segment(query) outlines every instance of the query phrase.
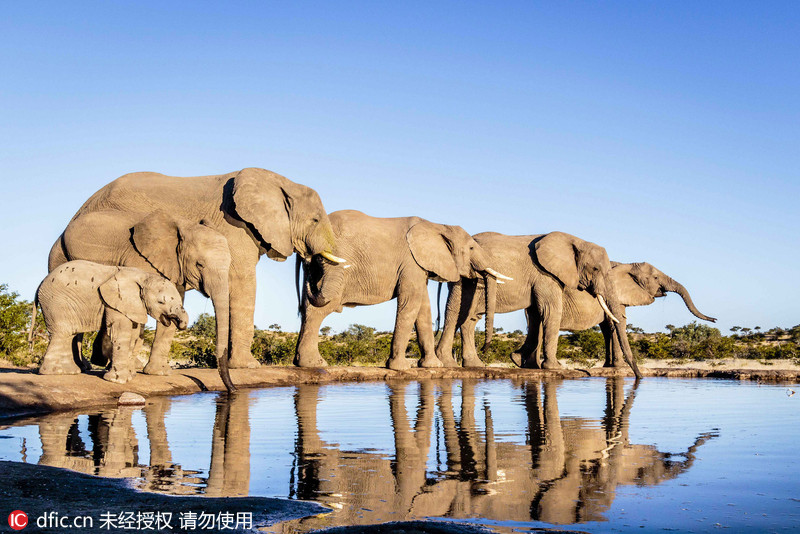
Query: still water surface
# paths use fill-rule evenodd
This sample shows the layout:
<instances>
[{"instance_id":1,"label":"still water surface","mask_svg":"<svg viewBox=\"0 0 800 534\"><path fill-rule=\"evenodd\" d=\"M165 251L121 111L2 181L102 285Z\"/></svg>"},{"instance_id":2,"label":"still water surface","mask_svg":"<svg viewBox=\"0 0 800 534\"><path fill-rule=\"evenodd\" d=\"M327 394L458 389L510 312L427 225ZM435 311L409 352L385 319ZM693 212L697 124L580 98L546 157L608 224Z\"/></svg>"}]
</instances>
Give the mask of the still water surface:
<instances>
[{"instance_id":1,"label":"still water surface","mask_svg":"<svg viewBox=\"0 0 800 534\"><path fill-rule=\"evenodd\" d=\"M254 495L318 501L332 508L332 513L275 525L270 532L303 532L322 527L426 518L452 518L508 532L554 527L587 532L675 530L704 531L727 527L735 531L794 531L800 529L800 394L789 395L795 387L717 380L645 379L638 384L623 378L589 378L578 380L438 380L299 386L243 391L230 398L214 393L151 399L146 407L51 414L0 430L0 459L54 466L102 476L131 478L142 490L214 496Z\"/></svg>"}]
</instances>

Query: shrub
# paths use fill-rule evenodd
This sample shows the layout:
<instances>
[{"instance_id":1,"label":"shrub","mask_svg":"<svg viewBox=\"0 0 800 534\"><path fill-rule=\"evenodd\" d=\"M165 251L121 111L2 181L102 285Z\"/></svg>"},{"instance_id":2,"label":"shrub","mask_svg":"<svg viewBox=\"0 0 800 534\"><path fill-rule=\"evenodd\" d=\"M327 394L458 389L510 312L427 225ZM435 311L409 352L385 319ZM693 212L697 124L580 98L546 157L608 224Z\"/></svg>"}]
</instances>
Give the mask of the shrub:
<instances>
[{"instance_id":1,"label":"shrub","mask_svg":"<svg viewBox=\"0 0 800 534\"><path fill-rule=\"evenodd\" d=\"M270 365L291 365L293 360L298 337L298 334L284 334L262 330L256 330L253 343L251 347L251 352L256 359L262 363Z\"/></svg>"}]
</instances>

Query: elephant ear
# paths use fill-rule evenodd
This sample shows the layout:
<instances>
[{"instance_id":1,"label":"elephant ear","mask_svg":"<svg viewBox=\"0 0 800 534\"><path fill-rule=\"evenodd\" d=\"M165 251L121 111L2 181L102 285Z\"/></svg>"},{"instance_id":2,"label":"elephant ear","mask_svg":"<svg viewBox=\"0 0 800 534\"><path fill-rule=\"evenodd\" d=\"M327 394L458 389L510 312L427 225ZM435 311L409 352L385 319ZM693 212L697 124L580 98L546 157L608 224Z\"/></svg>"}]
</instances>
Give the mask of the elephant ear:
<instances>
[{"instance_id":1,"label":"elephant ear","mask_svg":"<svg viewBox=\"0 0 800 534\"><path fill-rule=\"evenodd\" d=\"M233 198L237 214L255 230L259 239L264 247L275 251L284 259L292 255L294 251L291 236L290 214L292 199L284 187L286 181L284 177L263 169L248 168L242 170L235 176L233 184Z\"/></svg>"},{"instance_id":2,"label":"elephant ear","mask_svg":"<svg viewBox=\"0 0 800 534\"><path fill-rule=\"evenodd\" d=\"M552 232L539 239L534 246L535 255L540 266L546 271L555 277L566 287L577 290L579 279L576 251L576 237L560 232Z\"/></svg>"},{"instance_id":3,"label":"elephant ear","mask_svg":"<svg viewBox=\"0 0 800 534\"><path fill-rule=\"evenodd\" d=\"M182 280L178 249L180 238L178 223L174 218L162 211L157 211L150 214L136 224L132 230L132 241L137 251L159 272L175 284L180 284Z\"/></svg>"},{"instance_id":4,"label":"elephant ear","mask_svg":"<svg viewBox=\"0 0 800 534\"><path fill-rule=\"evenodd\" d=\"M99 286L100 295L104 303L108 306L123 314L134 323L143 324L147 322L147 311L141 293L141 287L135 278L132 277L129 271L125 270L120 270L117 274L112 277Z\"/></svg>"},{"instance_id":5,"label":"elephant ear","mask_svg":"<svg viewBox=\"0 0 800 534\"><path fill-rule=\"evenodd\" d=\"M434 224L427 221L422 221L412 226L405 235L413 257L419 266L442 281L453 282L459 281L460 277L457 266L453 258L452 245L445 235L443 228L439 225Z\"/></svg>"},{"instance_id":6,"label":"elephant ear","mask_svg":"<svg viewBox=\"0 0 800 534\"><path fill-rule=\"evenodd\" d=\"M611 269L611 275L616 293L620 303L625 306L640 306L652 304L656 298L652 295L639 284L632 272L632 268L634 264L618 264Z\"/></svg>"}]
</instances>

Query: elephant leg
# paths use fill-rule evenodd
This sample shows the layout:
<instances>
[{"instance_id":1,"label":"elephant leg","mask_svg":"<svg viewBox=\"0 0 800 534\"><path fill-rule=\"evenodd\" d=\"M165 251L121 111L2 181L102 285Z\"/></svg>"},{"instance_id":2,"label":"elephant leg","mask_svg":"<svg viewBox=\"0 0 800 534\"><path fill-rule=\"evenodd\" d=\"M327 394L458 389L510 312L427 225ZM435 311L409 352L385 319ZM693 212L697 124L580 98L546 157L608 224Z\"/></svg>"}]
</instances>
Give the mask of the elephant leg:
<instances>
[{"instance_id":1,"label":"elephant leg","mask_svg":"<svg viewBox=\"0 0 800 534\"><path fill-rule=\"evenodd\" d=\"M477 352L475 338L475 330L479 319L479 315L470 315L463 323L461 327L462 341L462 366L466 368L475 367L485 367Z\"/></svg>"},{"instance_id":2,"label":"elephant leg","mask_svg":"<svg viewBox=\"0 0 800 534\"><path fill-rule=\"evenodd\" d=\"M398 290L396 319L392 342L390 357L387 363L387 367L394 370L401 370L408 369L413 365L414 361L406 357L406 352L414 323L419 312L420 302L420 297L405 287L401 280L400 288Z\"/></svg>"},{"instance_id":3,"label":"elephant leg","mask_svg":"<svg viewBox=\"0 0 800 534\"><path fill-rule=\"evenodd\" d=\"M149 361L144 368L144 373L150 375L167 375L171 373L171 369L169 365L169 353L177 327L172 323L168 326L164 326L162 323L157 323Z\"/></svg>"},{"instance_id":4,"label":"elephant leg","mask_svg":"<svg viewBox=\"0 0 800 534\"><path fill-rule=\"evenodd\" d=\"M91 363L83 357L82 350L84 337L84 333L80 333L73 337L72 342L72 346L73 360L77 366L81 369L82 372L86 372L91 371L92 367Z\"/></svg>"},{"instance_id":5,"label":"elephant leg","mask_svg":"<svg viewBox=\"0 0 800 534\"><path fill-rule=\"evenodd\" d=\"M615 336L613 336L613 329L605 319L600 325L600 328L604 338L605 344L605 358L604 367L615 367L615 360L614 348L615 341L617 347L619 346Z\"/></svg>"},{"instance_id":6,"label":"elephant leg","mask_svg":"<svg viewBox=\"0 0 800 534\"><path fill-rule=\"evenodd\" d=\"M522 346L512 353L511 358L512 362L519 367L530 368L540 368L539 353L541 345L541 336L540 319L539 314L535 306L531 306L525 310L525 314L528 327L526 338Z\"/></svg>"},{"instance_id":7,"label":"elephant leg","mask_svg":"<svg viewBox=\"0 0 800 534\"><path fill-rule=\"evenodd\" d=\"M261 365L252 354L251 349L254 333L254 316L256 287L255 264L245 267L232 265L230 288L230 368L257 368Z\"/></svg>"},{"instance_id":8,"label":"elephant leg","mask_svg":"<svg viewBox=\"0 0 800 534\"><path fill-rule=\"evenodd\" d=\"M462 362L478 358L475 339L475 329L479 318L476 316L468 316L463 322L460 327L460 332L462 348Z\"/></svg>"},{"instance_id":9,"label":"elephant leg","mask_svg":"<svg viewBox=\"0 0 800 534\"><path fill-rule=\"evenodd\" d=\"M456 330L461 328L467 317L467 311L474 296L476 283L471 285L472 280L463 279L457 283L448 283L449 291L445 314L445 321L441 336L436 348L436 355L445 367L457 367L458 363L453 354L453 342Z\"/></svg>"},{"instance_id":10,"label":"elephant leg","mask_svg":"<svg viewBox=\"0 0 800 534\"><path fill-rule=\"evenodd\" d=\"M432 317L429 299L423 298L420 303L419 310L415 323L415 327L422 357L418 363L419 367L432 368L439 368L444 366L437 356L435 350L435 345L432 327Z\"/></svg>"},{"instance_id":11,"label":"elephant leg","mask_svg":"<svg viewBox=\"0 0 800 534\"><path fill-rule=\"evenodd\" d=\"M105 314L106 327L111 335L112 343L112 356L110 369L103 375L103 379L113 382L123 384L131 380L135 373L131 351L134 333L138 331L138 327L122 314L114 309L107 308Z\"/></svg>"},{"instance_id":12,"label":"elephant leg","mask_svg":"<svg viewBox=\"0 0 800 534\"><path fill-rule=\"evenodd\" d=\"M134 342L132 348L132 356L134 360L135 370L138 371L142 371L147 362L146 356L142 352L144 341L144 331L145 325L141 324L134 336Z\"/></svg>"},{"instance_id":13,"label":"elephant leg","mask_svg":"<svg viewBox=\"0 0 800 534\"><path fill-rule=\"evenodd\" d=\"M544 369L557 369L562 367L557 358L557 350L559 331L562 315L562 302L561 298L554 298L538 306L542 320L543 338L543 360L541 366Z\"/></svg>"},{"instance_id":14,"label":"elephant leg","mask_svg":"<svg viewBox=\"0 0 800 534\"><path fill-rule=\"evenodd\" d=\"M610 330L612 361L612 367L617 368L626 368L627 364L625 361L623 350L620 344L619 338L614 334L616 333L614 329L619 327L615 326L611 326Z\"/></svg>"},{"instance_id":15,"label":"elephant leg","mask_svg":"<svg viewBox=\"0 0 800 534\"><path fill-rule=\"evenodd\" d=\"M334 307L331 303L323 307L314 307L306 302L302 311L302 320L293 363L297 366L302 367L325 367L328 365L319 352L319 329L324 319L333 311Z\"/></svg>"},{"instance_id":16,"label":"elephant leg","mask_svg":"<svg viewBox=\"0 0 800 534\"><path fill-rule=\"evenodd\" d=\"M39 370L39 374L47 375L60 374L80 374L82 369L74 362L73 355L73 341L74 335L71 333L56 333L52 334L48 347Z\"/></svg>"},{"instance_id":17,"label":"elephant leg","mask_svg":"<svg viewBox=\"0 0 800 534\"><path fill-rule=\"evenodd\" d=\"M100 328L95 337L92 348L91 363L100 367L106 367L110 362L112 351L112 345L105 323L103 323Z\"/></svg>"}]
</instances>

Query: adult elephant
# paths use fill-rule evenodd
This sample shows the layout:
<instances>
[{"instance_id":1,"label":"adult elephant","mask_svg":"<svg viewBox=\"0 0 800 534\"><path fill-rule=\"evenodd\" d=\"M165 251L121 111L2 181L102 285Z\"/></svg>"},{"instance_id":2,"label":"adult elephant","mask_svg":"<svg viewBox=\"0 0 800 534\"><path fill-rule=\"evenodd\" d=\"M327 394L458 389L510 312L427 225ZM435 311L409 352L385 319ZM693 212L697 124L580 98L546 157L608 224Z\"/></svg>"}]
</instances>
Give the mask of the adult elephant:
<instances>
[{"instance_id":1,"label":"adult elephant","mask_svg":"<svg viewBox=\"0 0 800 534\"><path fill-rule=\"evenodd\" d=\"M665 297L668 292L676 293L682 298L688 310L699 319L716 323L716 318L705 315L697 309L687 289L681 284L652 265L646 262L628 263L612 262L611 276L617 297L624 310L630 306L642 306L652 304L656 298ZM565 299L571 303L562 319L561 330L577 331L587 329L599 325L604 336L606 353L604 366L609 367L620 367L624 365L620 347L603 317L603 313L595 301L583 292L565 289ZM620 320L620 329L626 326L627 316L625 310ZM497 293L503 292L505 288L498 288Z\"/></svg>"},{"instance_id":2,"label":"adult elephant","mask_svg":"<svg viewBox=\"0 0 800 534\"><path fill-rule=\"evenodd\" d=\"M270 171L256 168L248 168L228 174L196 177L175 177L149 172L128 174L113 181L92 195L77 212L50 251L49 270L67 261L94 256L94 261L117 265L131 257L119 254L120 250L130 250L131 244L146 257L129 231L132 219L141 220L154 212L161 211L174 217L200 224L219 233L227 243L230 255L227 290L221 281L214 302L216 315L223 328L229 316L228 338L230 346L229 365L233 368L255 367L259 365L250 352L253 335L256 285L256 265L262 253L279 262L296 252L305 259L317 255L332 261L342 261L333 255L334 233L320 198L314 190ZM170 266L178 268L178 277L187 275L180 260L185 256L186 244L178 234L177 245L175 239L151 241L154 249L164 248L161 255L177 259ZM174 330L161 328L157 331L151 357L165 362ZM176 274L156 261L152 266L168 277ZM166 369L161 365L150 368L150 373L163 373ZM200 271L206 269L205 264L196 264L190 268ZM218 358L223 360L226 347L222 346ZM217 337L224 343L225 335Z\"/></svg>"},{"instance_id":3,"label":"adult elephant","mask_svg":"<svg viewBox=\"0 0 800 534\"><path fill-rule=\"evenodd\" d=\"M684 286L649 263L621 263L612 261L610 276L617 298L623 310L620 320L619 330L624 330L626 325L626 307L631 306L642 306L652 304L656 298L664 297L669 291L680 295L689 311L699 319L715 322L715 318L702 314L695 305L688 291ZM599 325L604 336L606 353L605 367L621 367L625 365L621 348L598 301L587 292L565 287L564 296L565 305L559 330L577 331L588 329ZM477 321L478 317L485 313L485 286L479 283L475 291L475 307L472 312L474 316L473 321ZM508 300L506 286L501 286L496 289L498 299ZM459 323L453 325L451 316L451 324L445 324L445 333L454 332L457 327L465 328ZM519 352L512 354L512 360L518 367L522 365L521 356ZM538 357L537 350L533 356Z\"/></svg>"},{"instance_id":4,"label":"adult elephant","mask_svg":"<svg viewBox=\"0 0 800 534\"><path fill-rule=\"evenodd\" d=\"M217 334L217 354L221 355L228 346L229 320L229 281L231 254L227 240L220 232L200 222L194 222L159 210L143 216L112 211L98 211L85 214L68 226L62 240L70 244L70 255L101 263L127 266L161 274L175 284L182 297L187 290L195 289L211 299L216 310ZM157 325L156 343L144 373L162 375L169 373L168 352L175 326ZM108 359L111 344L104 328L95 339L92 363L103 366Z\"/></svg>"},{"instance_id":5,"label":"adult elephant","mask_svg":"<svg viewBox=\"0 0 800 534\"><path fill-rule=\"evenodd\" d=\"M494 280L486 280L487 340L491 339L493 314L525 309L528 317L529 331L525 343L517 351L522 367L552 369L561 367L556 357L558 337L562 318L571 303L564 298L566 288L587 293L598 304L619 341L626 359L637 377L641 376L632 356L625 331L612 325L619 323L617 316L623 315L623 309L616 296L610 275L611 264L604 248L566 233L554 232L542 235L511 236L487 231L473 236L488 256L488 261L513 278L502 285L502 293L498 290ZM451 285L447 306L444 330L437 346L436 354L446 366L457 366L452 354L453 339L456 328L461 327L463 359L465 366L484 366L477 354L474 337L477 314L477 281L460 280ZM536 357L540 333L543 340L544 359L540 364Z\"/></svg>"},{"instance_id":6,"label":"adult elephant","mask_svg":"<svg viewBox=\"0 0 800 534\"><path fill-rule=\"evenodd\" d=\"M415 325L423 357L418 364L423 367L441 367L441 362L436 358L427 283L429 278L453 282L461 278L494 277L507 278L492 269L484 251L461 227L433 223L418 217L376 218L355 210L344 210L329 214L336 241L335 253L349 259L348 265L334 265L317 256L304 263L303 290L300 307L302 322L294 363L302 368L327 366L318 351L318 334L321 323L330 313L341 312L343 308L376 304L397 298L397 314L388 367L397 370L410 368L412 361L405 356L412 329Z\"/></svg>"}]
</instances>

